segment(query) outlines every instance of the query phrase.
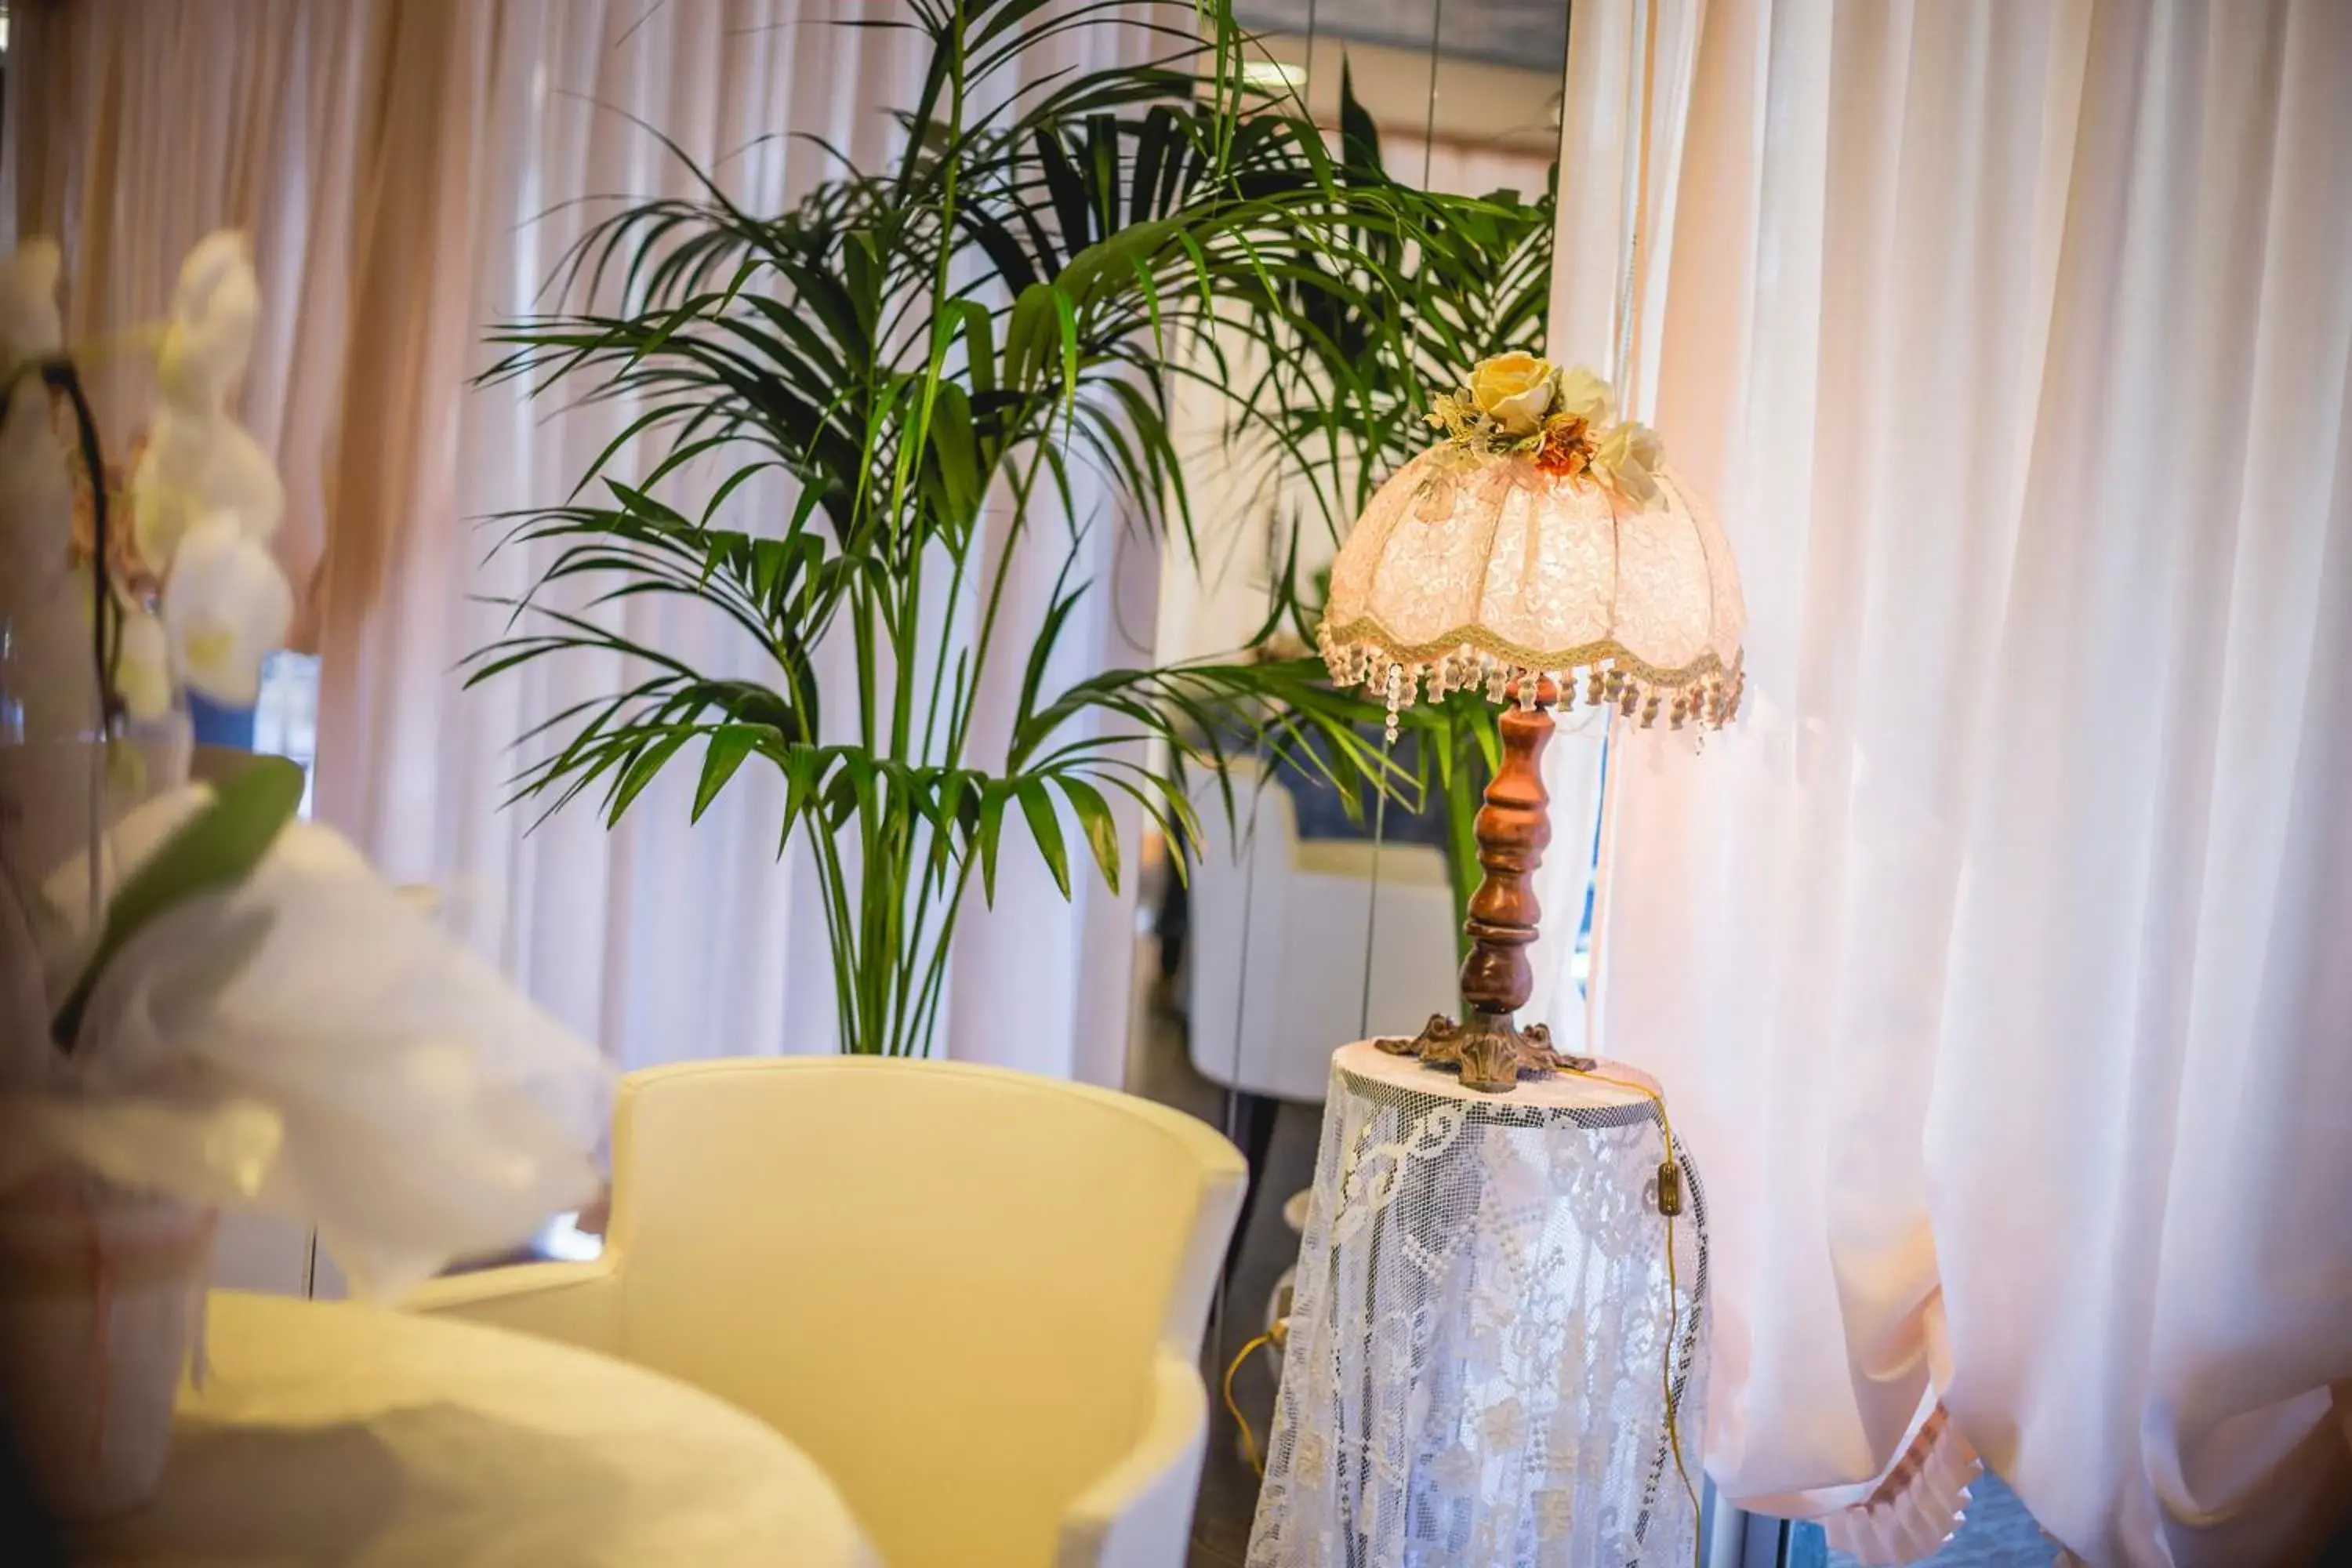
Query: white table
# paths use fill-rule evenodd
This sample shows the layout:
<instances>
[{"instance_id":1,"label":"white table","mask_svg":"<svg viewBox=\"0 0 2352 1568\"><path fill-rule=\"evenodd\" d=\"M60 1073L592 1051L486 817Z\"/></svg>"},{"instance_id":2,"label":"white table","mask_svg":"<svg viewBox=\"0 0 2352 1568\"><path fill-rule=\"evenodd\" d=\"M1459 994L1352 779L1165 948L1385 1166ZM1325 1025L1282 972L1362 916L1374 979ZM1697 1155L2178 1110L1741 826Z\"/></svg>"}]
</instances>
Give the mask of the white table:
<instances>
[{"instance_id":1,"label":"white table","mask_svg":"<svg viewBox=\"0 0 2352 1568\"><path fill-rule=\"evenodd\" d=\"M1682 1208L1670 1228L1657 1193L1665 1148L1650 1079L1619 1063L1523 1084L1507 1097L1466 1091L1453 1074L1383 1053L1367 1040L1336 1053L1249 1568L1563 1568L1689 1563L1697 1526L1696 1501L1706 1362L1704 1205L1694 1169L1681 1149Z\"/></svg>"},{"instance_id":2,"label":"white table","mask_svg":"<svg viewBox=\"0 0 2352 1568\"><path fill-rule=\"evenodd\" d=\"M452 1321L407 1317L366 1308L217 1291L208 1302L209 1374L201 1392L184 1389L163 1495L137 1514L73 1534L76 1559L105 1563L287 1564L791 1564L800 1568L875 1563L845 1504L824 1475L776 1431L729 1405L656 1373L548 1342Z\"/></svg>"}]
</instances>

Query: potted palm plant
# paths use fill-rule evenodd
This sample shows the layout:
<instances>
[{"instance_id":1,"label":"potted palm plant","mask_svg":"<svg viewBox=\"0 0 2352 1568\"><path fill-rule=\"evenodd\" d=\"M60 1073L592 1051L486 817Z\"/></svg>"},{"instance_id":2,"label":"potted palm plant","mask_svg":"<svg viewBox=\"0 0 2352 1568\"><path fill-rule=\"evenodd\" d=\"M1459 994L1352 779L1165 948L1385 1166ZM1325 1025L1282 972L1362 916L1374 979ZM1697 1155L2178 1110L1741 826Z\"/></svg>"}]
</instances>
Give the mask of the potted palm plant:
<instances>
[{"instance_id":1,"label":"potted palm plant","mask_svg":"<svg viewBox=\"0 0 2352 1568\"><path fill-rule=\"evenodd\" d=\"M470 680L588 649L622 656L630 684L552 721L516 793L551 810L593 789L614 822L681 755L698 759L697 816L747 763L776 769L785 782L782 831L809 844L830 942L841 1046L856 1053L922 1054L932 1045L952 931L974 883L992 898L999 857L1022 830L1067 896L1071 828L1114 888L1121 870L1110 797L1130 798L1175 846L1198 845L1185 773L1245 749L1295 756L1350 791L1384 776L1382 758L1350 725L1361 703L1330 690L1311 661L1213 661L1102 670L1058 686L1049 677L1058 639L1087 593L1067 518L1078 464L1108 475L1140 527L1188 531L1181 468L1166 419L1174 378L1223 375L1214 327L1235 322L1269 341L1303 294L1351 293L1384 262L1337 255L1371 237L1401 255L1381 189L1349 184L1306 118L1244 95L1244 37L1224 4L1050 7L1040 0L910 0L901 22L926 43L928 66L891 167L841 170L781 215L745 212L698 170L698 196L635 205L592 226L558 276L560 310L500 325L489 380L633 405L635 416L567 500L508 518L509 536L546 563L506 637L475 656ZM593 605L647 593L693 598L732 619L761 650L761 679L721 678L614 630ZM1072 27L1138 26L1171 42L1166 58L1007 87L1024 54ZM1064 565L1042 616L1015 624L1003 606L1013 567L1054 550ZM974 713L992 671L1021 669L1009 742L982 754ZM788 515L752 519L730 514L746 479L777 468L798 487ZM685 464L722 456L725 476L698 505L677 498ZM854 701L820 701L819 649L852 665ZM605 471L630 443L658 443L666 454L634 485ZM956 603L974 605L969 631L936 632Z\"/></svg>"}]
</instances>

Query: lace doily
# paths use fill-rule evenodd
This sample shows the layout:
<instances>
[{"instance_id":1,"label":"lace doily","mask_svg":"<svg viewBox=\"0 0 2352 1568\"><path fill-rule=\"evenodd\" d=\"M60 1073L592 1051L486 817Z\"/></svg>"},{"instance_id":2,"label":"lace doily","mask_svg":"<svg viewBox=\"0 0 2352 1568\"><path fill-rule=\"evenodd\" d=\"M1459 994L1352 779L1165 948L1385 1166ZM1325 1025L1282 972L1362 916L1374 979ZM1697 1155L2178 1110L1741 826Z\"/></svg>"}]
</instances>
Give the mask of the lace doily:
<instances>
[{"instance_id":1,"label":"lace doily","mask_svg":"<svg viewBox=\"0 0 2352 1568\"><path fill-rule=\"evenodd\" d=\"M1666 1221L1656 1205L1664 1143L1654 1106L1641 1094L1569 1076L1489 1099L1363 1042L1336 1055L1265 1479L1248 1558L1249 1568L1564 1568L1689 1563L1698 1523L1695 1503L1706 1345L1705 1209L1696 1171L1682 1153L1684 1205L1673 1226L1671 1286ZM1638 1079L1633 1070L1604 1063L1608 1077Z\"/></svg>"}]
</instances>

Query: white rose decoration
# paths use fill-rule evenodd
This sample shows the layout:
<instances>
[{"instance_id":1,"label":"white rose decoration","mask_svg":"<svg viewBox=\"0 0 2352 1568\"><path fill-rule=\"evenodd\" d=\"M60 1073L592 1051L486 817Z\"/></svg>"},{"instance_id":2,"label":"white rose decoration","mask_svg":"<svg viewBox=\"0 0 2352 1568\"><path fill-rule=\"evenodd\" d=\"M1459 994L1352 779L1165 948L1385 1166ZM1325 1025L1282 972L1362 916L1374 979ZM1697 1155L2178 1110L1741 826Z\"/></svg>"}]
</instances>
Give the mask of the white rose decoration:
<instances>
[{"instance_id":1,"label":"white rose decoration","mask_svg":"<svg viewBox=\"0 0 2352 1568\"><path fill-rule=\"evenodd\" d=\"M1591 465L1625 499L1645 508L1658 500L1660 493L1654 477L1663 461L1662 444L1654 432L1639 422L1627 421L1609 430L1596 447Z\"/></svg>"},{"instance_id":2,"label":"white rose decoration","mask_svg":"<svg viewBox=\"0 0 2352 1568\"><path fill-rule=\"evenodd\" d=\"M1590 428L1597 431L1610 422L1613 410L1613 395L1610 385L1587 367L1576 366L1563 373L1555 406L1558 411L1581 417Z\"/></svg>"}]
</instances>

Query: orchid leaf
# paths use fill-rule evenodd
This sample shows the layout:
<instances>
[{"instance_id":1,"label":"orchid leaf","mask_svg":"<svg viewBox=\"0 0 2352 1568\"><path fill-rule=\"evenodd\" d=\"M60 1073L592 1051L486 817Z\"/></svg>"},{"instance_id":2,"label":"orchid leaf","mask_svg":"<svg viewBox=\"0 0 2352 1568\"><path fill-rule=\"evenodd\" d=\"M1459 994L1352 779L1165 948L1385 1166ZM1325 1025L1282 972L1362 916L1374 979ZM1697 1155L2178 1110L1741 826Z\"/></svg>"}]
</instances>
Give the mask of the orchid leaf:
<instances>
[{"instance_id":1,"label":"orchid leaf","mask_svg":"<svg viewBox=\"0 0 2352 1568\"><path fill-rule=\"evenodd\" d=\"M298 811L305 786L301 767L281 757L261 756L211 786L212 799L199 807L123 879L107 906L98 942L52 1021L52 1038L69 1051L77 1042L88 1005L108 965L149 926L195 898L233 889L246 882Z\"/></svg>"}]
</instances>

